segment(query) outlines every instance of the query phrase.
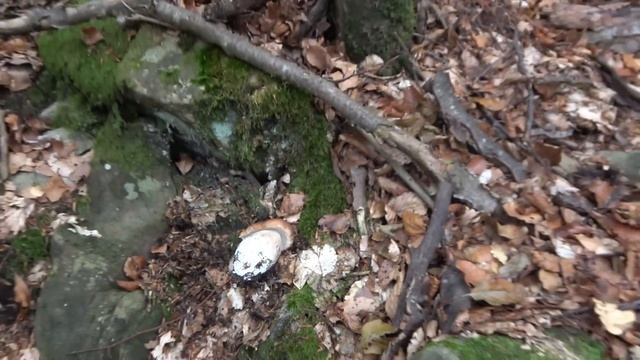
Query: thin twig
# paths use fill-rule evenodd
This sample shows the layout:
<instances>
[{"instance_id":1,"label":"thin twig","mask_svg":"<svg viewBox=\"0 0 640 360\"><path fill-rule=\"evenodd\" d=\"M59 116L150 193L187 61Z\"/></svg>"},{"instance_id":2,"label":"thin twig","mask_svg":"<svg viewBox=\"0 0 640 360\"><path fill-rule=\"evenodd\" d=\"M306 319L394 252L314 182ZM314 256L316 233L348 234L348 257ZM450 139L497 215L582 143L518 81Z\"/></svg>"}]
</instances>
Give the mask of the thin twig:
<instances>
[{"instance_id":1,"label":"thin twig","mask_svg":"<svg viewBox=\"0 0 640 360\"><path fill-rule=\"evenodd\" d=\"M434 203L432 198L404 167L394 159L387 149L382 144L379 140L369 134L362 132L362 133L373 146L376 150L386 161L393 169L398 176L429 208L433 208Z\"/></svg>"},{"instance_id":2,"label":"thin twig","mask_svg":"<svg viewBox=\"0 0 640 360\"><path fill-rule=\"evenodd\" d=\"M520 38L520 33L516 26L514 26L514 46L517 58L517 67L519 72L524 76L528 78L527 83L527 101L526 122L524 138L528 140L534 124L535 100L535 96L533 88L533 81L527 72L524 62L524 50Z\"/></svg>"},{"instance_id":3,"label":"thin twig","mask_svg":"<svg viewBox=\"0 0 640 360\"><path fill-rule=\"evenodd\" d=\"M392 342L383 355L382 359L393 359L399 349L409 341L413 333L424 321L428 314L426 310L427 300L427 283L429 278L426 274L430 264L435 256L437 248L441 245L449 215L449 207L453 191L453 185L443 181L439 186L433 210L427 231L419 247L411 252L411 260L392 322L398 328L403 321L406 317L406 326L396 340Z\"/></svg>"},{"instance_id":4,"label":"thin twig","mask_svg":"<svg viewBox=\"0 0 640 360\"><path fill-rule=\"evenodd\" d=\"M494 141L481 129L478 121L470 115L466 111L455 95L449 76L446 72L440 72L435 75L432 86L435 95L440 105L441 111L450 126L456 124L463 126L468 132L472 139L476 149L483 155L495 160L507 168L517 182L523 181L526 177L527 173L522 163L513 157Z\"/></svg>"}]
</instances>

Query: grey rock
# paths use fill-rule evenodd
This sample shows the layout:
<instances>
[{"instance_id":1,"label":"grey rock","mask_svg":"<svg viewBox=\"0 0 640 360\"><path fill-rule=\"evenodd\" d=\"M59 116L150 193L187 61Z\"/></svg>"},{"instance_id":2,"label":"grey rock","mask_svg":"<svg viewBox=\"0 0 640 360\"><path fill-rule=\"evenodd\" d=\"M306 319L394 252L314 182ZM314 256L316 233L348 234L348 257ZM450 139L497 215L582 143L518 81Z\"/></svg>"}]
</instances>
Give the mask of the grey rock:
<instances>
[{"instance_id":1,"label":"grey rock","mask_svg":"<svg viewBox=\"0 0 640 360\"><path fill-rule=\"evenodd\" d=\"M127 53L118 67L117 76L124 82L128 95L150 111L167 111L179 116L184 120L191 122L195 121L194 105L203 96L203 87L195 83L199 72L199 65L197 59L197 51L205 45L198 43L186 51L181 48L178 35L170 33L156 27L146 25L141 28L132 42Z\"/></svg>"},{"instance_id":2,"label":"grey rock","mask_svg":"<svg viewBox=\"0 0 640 360\"><path fill-rule=\"evenodd\" d=\"M38 186L41 187L45 186L48 181L49 181L49 177L35 172L19 172L7 179L14 184L18 193L30 187Z\"/></svg>"},{"instance_id":3,"label":"grey rock","mask_svg":"<svg viewBox=\"0 0 640 360\"><path fill-rule=\"evenodd\" d=\"M91 200L82 225L100 232L101 238L82 236L61 228L54 233L51 245L53 269L43 288L38 301L35 322L35 332L38 348L44 360L68 359L70 352L106 345L158 324L160 317L159 309L148 306L141 291L127 292L116 287L115 280L124 279L121 268L127 256L145 254L156 239L165 232L164 213L166 202L176 195L176 188L171 176L171 165L166 159L157 161L143 176L135 177L112 164L109 171L103 166L94 166L88 181L88 193ZM79 354L73 359L145 359L149 355L142 343L154 335L150 333L147 337L140 336L108 351L98 351ZM144 136L137 131L127 131L128 136Z\"/></svg>"},{"instance_id":4,"label":"grey rock","mask_svg":"<svg viewBox=\"0 0 640 360\"><path fill-rule=\"evenodd\" d=\"M55 140L67 143L73 144L75 148L74 153L78 155L86 152L92 148L94 144L93 138L87 134L71 130L64 128L57 128L46 132L39 136L39 140Z\"/></svg>"},{"instance_id":5,"label":"grey rock","mask_svg":"<svg viewBox=\"0 0 640 360\"><path fill-rule=\"evenodd\" d=\"M599 154L606 158L611 166L613 168L619 171L633 182L640 182L640 151L633 151L629 152L619 151L601 151Z\"/></svg>"}]
</instances>

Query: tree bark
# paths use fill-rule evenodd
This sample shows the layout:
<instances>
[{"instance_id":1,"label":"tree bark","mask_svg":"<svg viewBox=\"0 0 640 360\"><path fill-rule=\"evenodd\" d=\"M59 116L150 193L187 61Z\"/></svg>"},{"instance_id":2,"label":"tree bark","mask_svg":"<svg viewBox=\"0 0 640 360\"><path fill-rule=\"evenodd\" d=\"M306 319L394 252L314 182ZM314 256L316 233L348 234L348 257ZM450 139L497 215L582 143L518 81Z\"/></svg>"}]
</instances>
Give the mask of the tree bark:
<instances>
[{"instance_id":1,"label":"tree bark","mask_svg":"<svg viewBox=\"0 0 640 360\"><path fill-rule=\"evenodd\" d=\"M415 5L413 0L335 0L336 19L341 37L345 43L347 53L354 62L361 62L367 55L375 54L381 57L386 61L393 57L402 53L403 47L409 43L415 27L416 21ZM402 41L398 41L398 36Z\"/></svg>"}]
</instances>

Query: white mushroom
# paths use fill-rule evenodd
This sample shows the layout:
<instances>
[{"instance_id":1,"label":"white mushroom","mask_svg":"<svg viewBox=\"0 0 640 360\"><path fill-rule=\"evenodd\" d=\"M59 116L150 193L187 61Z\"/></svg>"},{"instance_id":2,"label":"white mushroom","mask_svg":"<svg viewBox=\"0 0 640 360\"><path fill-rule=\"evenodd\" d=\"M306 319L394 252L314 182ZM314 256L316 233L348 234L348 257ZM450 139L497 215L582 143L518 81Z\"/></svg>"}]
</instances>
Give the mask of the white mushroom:
<instances>
[{"instance_id":1,"label":"white mushroom","mask_svg":"<svg viewBox=\"0 0 640 360\"><path fill-rule=\"evenodd\" d=\"M294 233L294 229L290 224L283 220L279 219L273 219L251 225L240 233L241 241L236 250L230 265L230 269L234 274L239 276L246 280L249 280L269 270L277 261L281 253L293 244Z\"/></svg>"}]
</instances>

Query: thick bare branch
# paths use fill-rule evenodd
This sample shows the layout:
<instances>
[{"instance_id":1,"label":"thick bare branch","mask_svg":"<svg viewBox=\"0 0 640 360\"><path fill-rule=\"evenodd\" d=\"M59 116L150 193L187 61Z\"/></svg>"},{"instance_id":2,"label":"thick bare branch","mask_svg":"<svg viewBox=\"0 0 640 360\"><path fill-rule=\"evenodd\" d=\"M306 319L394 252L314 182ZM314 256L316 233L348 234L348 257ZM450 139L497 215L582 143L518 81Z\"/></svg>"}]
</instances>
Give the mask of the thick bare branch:
<instances>
[{"instance_id":1,"label":"thick bare branch","mask_svg":"<svg viewBox=\"0 0 640 360\"><path fill-rule=\"evenodd\" d=\"M445 164L434 156L425 144L410 136L369 109L353 100L330 82L310 71L252 44L245 38L228 30L223 24L208 22L198 14L159 0L103 0L63 11L67 16L63 19L59 16L56 23L42 19L52 19L54 10L50 10L47 16L43 16L44 10L30 12L39 16L22 18L22 26L10 26L13 20L0 21L0 29L4 29L4 33L24 32L26 28L54 28L58 26L71 25L87 20L92 17L103 17L121 10L122 6L131 11L128 15L142 15L152 18L179 30L185 31L197 36L209 43L217 45L226 53L287 82L317 97L330 105L351 124L390 142L411 157L421 167L442 181L449 181L454 187L457 197L466 201L477 210L491 213L497 209L497 200L480 184L478 180L459 165ZM94 9L91 15L89 6Z\"/></svg>"},{"instance_id":2,"label":"thick bare branch","mask_svg":"<svg viewBox=\"0 0 640 360\"><path fill-rule=\"evenodd\" d=\"M450 81L449 76L446 72L440 72L434 77L433 84L433 91L440 105L442 113L447 121L456 123L463 126L469 133L476 147L481 154L497 161L508 169L514 177L515 181L523 181L526 177L526 171L520 162L515 159L500 146L491 139L480 129L478 121L470 115L466 111L455 95Z\"/></svg>"},{"instance_id":3,"label":"thick bare branch","mask_svg":"<svg viewBox=\"0 0 640 360\"><path fill-rule=\"evenodd\" d=\"M56 7L49 9L35 8L26 12L21 16L16 18L0 21L0 34L21 34L43 29L59 28L88 21L95 18L121 14L129 11L124 0L104 0L102 1L92 1L77 7Z\"/></svg>"}]
</instances>

